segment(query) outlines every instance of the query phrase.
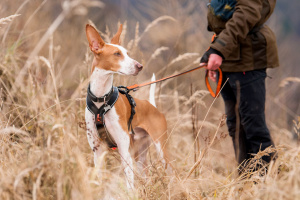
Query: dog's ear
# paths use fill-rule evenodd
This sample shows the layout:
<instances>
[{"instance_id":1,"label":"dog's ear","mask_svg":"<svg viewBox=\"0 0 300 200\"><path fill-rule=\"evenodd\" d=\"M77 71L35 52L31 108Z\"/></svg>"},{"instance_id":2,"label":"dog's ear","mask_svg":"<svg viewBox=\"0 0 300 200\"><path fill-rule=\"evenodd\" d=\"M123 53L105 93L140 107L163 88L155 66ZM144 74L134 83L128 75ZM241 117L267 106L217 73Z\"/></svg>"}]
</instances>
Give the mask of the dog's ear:
<instances>
[{"instance_id":1,"label":"dog's ear","mask_svg":"<svg viewBox=\"0 0 300 200\"><path fill-rule=\"evenodd\" d=\"M120 36L122 32L122 24L120 24L118 31L113 37L111 40L111 44L115 44L120 45Z\"/></svg>"},{"instance_id":2,"label":"dog's ear","mask_svg":"<svg viewBox=\"0 0 300 200\"><path fill-rule=\"evenodd\" d=\"M89 44L90 49L95 53L100 53L101 50L105 44L104 40L101 37L97 30L92 26L88 24L86 26L86 34Z\"/></svg>"}]
</instances>

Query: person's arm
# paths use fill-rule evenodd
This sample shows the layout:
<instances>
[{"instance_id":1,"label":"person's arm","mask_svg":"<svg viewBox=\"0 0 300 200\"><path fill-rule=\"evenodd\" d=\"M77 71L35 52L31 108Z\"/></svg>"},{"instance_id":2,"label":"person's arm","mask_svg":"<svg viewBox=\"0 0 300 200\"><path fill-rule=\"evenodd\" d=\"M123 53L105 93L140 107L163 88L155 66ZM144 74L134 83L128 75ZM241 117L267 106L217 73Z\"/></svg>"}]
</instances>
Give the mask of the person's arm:
<instances>
[{"instance_id":1,"label":"person's arm","mask_svg":"<svg viewBox=\"0 0 300 200\"><path fill-rule=\"evenodd\" d=\"M207 63L206 69L209 70L209 74L208 72L209 77L212 81L216 82L216 74L215 70L216 70L221 66L223 59L223 55L218 51L214 49L210 48L204 53L200 61L200 65L204 64L202 63Z\"/></svg>"},{"instance_id":2,"label":"person's arm","mask_svg":"<svg viewBox=\"0 0 300 200\"><path fill-rule=\"evenodd\" d=\"M209 72L209 77L214 81L216 81L216 73L213 71L220 67L222 63L223 59L226 59L234 48L237 48L241 40L244 40L248 34L261 19L262 0L238 0L232 17L226 24L225 28L218 36L211 45L208 51L205 52L200 62L203 63L203 62L208 63L207 67L206 67Z\"/></svg>"},{"instance_id":3,"label":"person's arm","mask_svg":"<svg viewBox=\"0 0 300 200\"><path fill-rule=\"evenodd\" d=\"M226 59L234 48L237 48L240 42L246 38L248 34L261 19L261 13L263 5L262 0L238 0L232 18L227 22L224 30L220 33L216 39L211 45L210 47L220 52L224 57Z\"/></svg>"}]
</instances>

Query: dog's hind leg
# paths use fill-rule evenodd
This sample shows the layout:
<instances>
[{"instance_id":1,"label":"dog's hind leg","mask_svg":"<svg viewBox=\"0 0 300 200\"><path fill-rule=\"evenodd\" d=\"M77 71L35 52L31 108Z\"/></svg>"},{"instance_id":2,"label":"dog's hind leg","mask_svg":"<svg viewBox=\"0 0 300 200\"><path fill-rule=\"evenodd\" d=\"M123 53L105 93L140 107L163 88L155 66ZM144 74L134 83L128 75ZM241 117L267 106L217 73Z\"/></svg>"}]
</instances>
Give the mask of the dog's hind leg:
<instances>
[{"instance_id":1,"label":"dog's hind leg","mask_svg":"<svg viewBox=\"0 0 300 200\"><path fill-rule=\"evenodd\" d=\"M170 156L168 150L168 139L169 141L167 130L167 125L165 117L161 114L157 114L156 118L152 118L152 124L154 124L157 126L149 126L147 131L148 131L154 143L158 154L162 162L165 166L165 169L168 171L172 171L172 167L170 163Z\"/></svg>"},{"instance_id":2,"label":"dog's hind leg","mask_svg":"<svg viewBox=\"0 0 300 200\"><path fill-rule=\"evenodd\" d=\"M137 165L139 172L143 175L141 176L146 176L147 174L147 165L148 167L147 160L147 155L148 149L151 143L149 135L143 128L137 127L135 128L134 129L134 136L133 140L134 152L134 156L137 163Z\"/></svg>"},{"instance_id":3,"label":"dog's hind leg","mask_svg":"<svg viewBox=\"0 0 300 200\"><path fill-rule=\"evenodd\" d=\"M147 132L148 130L154 142L157 152L159 155L162 161L165 165L165 168L169 171L170 167L172 168L171 164L169 162L170 160L168 152L167 147L166 147L168 139L167 130L167 123L165 118L162 114L158 113L160 114L156 114L156 118L152 119L152 123L156 125L154 126L148 127ZM149 97L149 102L155 107L156 107L155 98L155 92L156 84L152 84L150 88ZM150 81L154 81L156 80L155 75L154 73Z\"/></svg>"},{"instance_id":4,"label":"dog's hind leg","mask_svg":"<svg viewBox=\"0 0 300 200\"><path fill-rule=\"evenodd\" d=\"M156 150L158 154L161 159L161 160L164 165L165 171L166 169L167 174L171 174L172 170L173 172L173 167L170 162L169 152L168 151L166 146L167 142L166 140L158 140L154 141L154 142L156 149Z\"/></svg>"}]
</instances>

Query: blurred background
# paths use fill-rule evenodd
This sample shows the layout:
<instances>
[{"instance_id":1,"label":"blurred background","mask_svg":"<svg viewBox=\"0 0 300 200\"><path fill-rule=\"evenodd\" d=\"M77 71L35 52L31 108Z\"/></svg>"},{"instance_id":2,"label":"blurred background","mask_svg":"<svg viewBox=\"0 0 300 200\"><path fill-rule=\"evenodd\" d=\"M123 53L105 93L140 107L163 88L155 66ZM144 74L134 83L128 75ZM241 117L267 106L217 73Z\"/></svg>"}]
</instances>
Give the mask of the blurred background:
<instances>
[{"instance_id":1,"label":"blurred background","mask_svg":"<svg viewBox=\"0 0 300 200\"><path fill-rule=\"evenodd\" d=\"M137 45L139 53L135 53L136 59L143 63L146 67L136 81L141 82L146 81L154 73L159 72L157 78L179 71L199 58L208 46L210 42L211 33L206 30L206 7L207 1L187 0L180 1L160 0L145 1L141 0L116 0L88 1L80 5L70 5L76 1L50 0L17 0L13 1L3 0L0 6L1 18L14 14L20 14L8 26L2 25L0 31L5 33L2 38L1 51L7 56L16 52L21 52L18 61L21 65L26 59L21 59L27 55L36 45L55 20L59 20L52 29L53 35L48 34L45 39L49 39L51 35L55 47L60 49L55 54L55 59L59 66L57 70L70 76L64 76L63 86L59 88L61 97L67 98L79 80L78 72L87 76L88 71L83 64L87 50L84 27L88 20L92 21L101 32L106 33L109 38L116 32L119 23L126 24L126 34L122 42L125 46L136 37L141 37ZM276 10L267 24L276 32L281 67L270 71L267 86L268 95L267 108L268 121L286 127L287 122L290 129L293 125L292 120L296 120L299 113L299 82L290 82L282 87L279 86L281 81L288 77L300 77L299 58L298 54L300 42L300 31L299 2L295 0L288 1L278 0ZM169 86L173 88L177 84L179 94L190 94L190 91L183 89L193 84L196 90L203 88L203 74L199 71L187 76L193 78L182 77L170 82ZM186 53L192 53L170 67L166 67L173 59ZM48 40L44 42L38 50L38 55L43 55L47 50ZM170 16L161 20L145 32L146 27L161 16ZM160 55L153 59L150 58L158 48L161 48ZM180 82L185 81L182 85L174 82Z\"/></svg>"},{"instance_id":2,"label":"blurred background","mask_svg":"<svg viewBox=\"0 0 300 200\"><path fill-rule=\"evenodd\" d=\"M16 127L25 132L20 132L21 136L9 135L8 139L1 136L2 158L0 172L1 176L0 191L8 191L6 195L13 194L21 179L23 190L14 199L23 199L23 194L30 199L33 193L42 198L53 193L55 199L63 199L64 195L70 195L75 199L85 198L100 187L89 188L85 178L86 172L94 179L92 155L86 140L84 124L84 114L86 90L91 69L92 57L85 34L85 24L90 23L97 27L105 41L109 42L111 37L117 32L119 22L125 26L121 38L122 45L129 50L131 56L143 64L145 69L136 77L127 77L116 75L114 79L114 85L129 85L149 81L154 72L157 79L187 70L197 66L201 56L209 46L212 34L207 31L206 13L208 1L190 0L52 0L1 0L0 9L0 44L1 128L0 133L11 133L11 128ZM221 122L221 126L216 143L205 159L205 164L196 174L201 173L221 183L236 167L232 144L222 120L224 106L221 97L214 102L206 90L204 82L205 70L199 70L190 74L158 84L156 90L157 107L166 115L171 136L172 151L181 174L185 174L194 163L199 152L208 145ZM300 55L300 0L278 0L275 11L267 23L276 34L281 67L268 71L267 86L267 103L266 108L267 122L276 145L285 144L289 145L296 144L295 135L299 134L300 96ZM148 99L149 88L145 87L134 93L134 97ZM32 141L13 148L12 145L28 133ZM39 169L39 171L24 177L22 169ZM199 184L210 191L209 195L214 195L206 181L202 180ZM34 187L42 179L45 184L41 189ZM192 142L199 133L197 145ZM195 157L189 156L193 149ZM212 181L211 185L218 184Z\"/></svg>"}]
</instances>

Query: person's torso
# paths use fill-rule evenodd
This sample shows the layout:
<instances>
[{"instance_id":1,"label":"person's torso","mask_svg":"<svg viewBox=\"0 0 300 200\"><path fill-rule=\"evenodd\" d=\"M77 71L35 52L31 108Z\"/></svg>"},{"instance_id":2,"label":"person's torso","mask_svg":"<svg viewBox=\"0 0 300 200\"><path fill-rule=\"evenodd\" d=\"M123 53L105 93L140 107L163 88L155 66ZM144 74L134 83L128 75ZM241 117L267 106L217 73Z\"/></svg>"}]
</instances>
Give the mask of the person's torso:
<instances>
[{"instance_id":1,"label":"person's torso","mask_svg":"<svg viewBox=\"0 0 300 200\"><path fill-rule=\"evenodd\" d=\"M263 24L269 19L275 8L276 0L262 0L263 5L261 10L260 10L261 18L249 33L245 39L239 41L238 47L231 50L232 53L223 61L222 68L223 71L248 71L256 69L271 68L279 66L278 55L277 51L276 38L274 34L270 28ZM216 14L223 15L219 13L219 9L216 13L213 8L209 8L208 16L208 30L214 32L218 35L220 32L226 28L226 21ZM260 9L258 5L253 1L249 0L248 4L251 4L251 7L254 8ZM212 0L209 2L213 3L217 1L221 3L231 2L231 0ZM237 0L236 5L238 8L239 4L239 0ZM243 17L249 17L250 19L251 15Z\"/></svg>"}]
</instances>

